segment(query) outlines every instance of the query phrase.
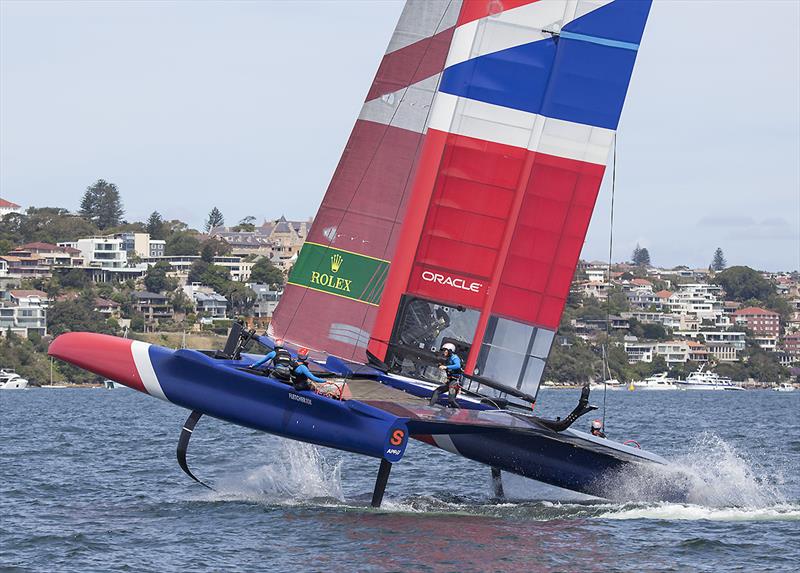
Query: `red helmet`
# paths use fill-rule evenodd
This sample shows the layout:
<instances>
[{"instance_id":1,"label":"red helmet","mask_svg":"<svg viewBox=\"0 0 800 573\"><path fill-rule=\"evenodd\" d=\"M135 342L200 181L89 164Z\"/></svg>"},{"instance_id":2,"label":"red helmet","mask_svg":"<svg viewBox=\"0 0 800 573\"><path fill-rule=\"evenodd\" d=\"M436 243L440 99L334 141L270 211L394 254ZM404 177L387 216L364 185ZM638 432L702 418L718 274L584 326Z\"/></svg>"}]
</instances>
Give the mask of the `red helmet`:
<instances>
[{"instance_id":1,"label":"red helmet","mask_svg":"<svg viewBox=\"0 0 800 573\"><path fill-rule=\"evenodd\" d=\"M280 338L276 338L273 345L275 349L283 348L284 344L284 340Z\"/></svg>"},{"instance_id":2,"label":"red helmet","mask_svg":"<svg viewBox=\"0 0 800 573\"><path fill-rule=\"evenodd\" d=\"M309 354L309 349L304 347L302 347L298 349L297 354L298 359L302 360L306 360L308 358Z\"/></svg>"},{"instance_id":3,"label":"red helmet","mask_svg":"<svg viewBox=\"0 0 800 573\"><path fill-rule=\"evenodd\" d=\"M596 419L592 421L591 426L592 429L596 429L598 430L602 429L602 424L601 420L597 419Z\"/></svg>"}]
</instances>

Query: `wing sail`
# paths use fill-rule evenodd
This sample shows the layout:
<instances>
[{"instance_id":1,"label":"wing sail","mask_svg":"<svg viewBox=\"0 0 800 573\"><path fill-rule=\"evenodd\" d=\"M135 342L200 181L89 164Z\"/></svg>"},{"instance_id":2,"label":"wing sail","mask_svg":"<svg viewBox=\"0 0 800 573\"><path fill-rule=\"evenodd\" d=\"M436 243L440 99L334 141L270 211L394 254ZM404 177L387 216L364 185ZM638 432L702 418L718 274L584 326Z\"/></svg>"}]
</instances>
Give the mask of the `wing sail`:
<instances>
[{"instance_id":1,"label":"wing sail","mask_svg":"<svg viewBox=\"0 0 800 573\"><path fill-rule=\"evenodd\" d=\"M287 287L273 318L271 333L291 341L346 358L365 359L365 350L394 253L433 100L444 68L461 5L461 0L410 0L405 7L313 224L309 237L291 271Z\"/></svg>"},{"instance_id":2,"label":"wing sail","mask_svg":"<svg viewBox=\"0 0 800 573\"><path fill-rule=\"evenodd\" d=\"M477 1L463 4L436 98L396 254L384 290L369 349L374 355L402 371L420 368L409 352L437 348L444 340L455 342L467 357L466 370L535 395L564 305L602 179L650 6L648 1L617 0L517 2Z\"/></svg>"}]
</instances>

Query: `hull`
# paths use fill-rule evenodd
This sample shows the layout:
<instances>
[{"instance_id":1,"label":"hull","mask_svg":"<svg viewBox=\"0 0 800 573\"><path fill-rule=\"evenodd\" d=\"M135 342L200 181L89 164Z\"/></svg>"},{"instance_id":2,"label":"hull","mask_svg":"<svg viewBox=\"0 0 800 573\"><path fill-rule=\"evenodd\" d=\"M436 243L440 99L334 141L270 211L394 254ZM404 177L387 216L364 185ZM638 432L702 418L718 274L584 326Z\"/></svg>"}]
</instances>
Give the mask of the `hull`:
<instances>
[{"instance_id":1,"label":"hull","mask_svg":"<svg viewBox=\"0 0 800 573\"><path fill-rule=\"evenodd\" d=\"M677 385L679 389L684 390L722 390L741 391L744 389L738 386L719 384L697 383L684 383L678 382Z\"/></svg>"},{"instance_id":2,"label":"hull","mask_svg":"<svg viewBox=\"0 0 800 573\"><path fill-rule=\"evenodd\" d=\"M645 465L662 466L668 462L655 454L570 429L555 433L532 415L493 408L470 396L458 398L463 408L455 409L427 406L434 384L381 373L370 368L328 359L328 371L347 376L355 398L341 401L309 391L296 391L284 382L244 369L253 358L238 360L217 359L196 350L172 350L136 341L89 333L68 333L51 342L49 354L144 393L200 413L246 427L305 442L397 462L403 457L409 436L483 464L560 487L609 498L608 475Z\"/></svg>"},{"instance_id":3,"label":"hull","mask_svg":"<svg viewBox=\"0 0 800 573\"><path fill-rule=\"evenodd\" d=\"M91 333L68 333L57 338L50 346L50 354L137 390L185 408L242 426L309 443L339 449L395 462L401 459L407 443L408 432L403 419L356 401L341 402L309 391L297 391L278 380L240 370L248 361L220 361L194 350L173 350L136 341Z\"/></svg>"}]
</instances>

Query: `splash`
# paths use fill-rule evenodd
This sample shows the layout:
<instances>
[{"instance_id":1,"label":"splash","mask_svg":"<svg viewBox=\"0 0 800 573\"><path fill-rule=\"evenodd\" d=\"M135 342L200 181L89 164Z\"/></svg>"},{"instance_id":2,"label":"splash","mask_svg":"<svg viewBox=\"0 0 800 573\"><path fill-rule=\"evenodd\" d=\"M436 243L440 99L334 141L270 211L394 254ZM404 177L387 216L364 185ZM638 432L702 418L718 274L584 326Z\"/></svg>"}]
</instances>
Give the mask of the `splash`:
<instances>
[{"instance_id":1,"label":"splash","mask_svg":"<svg viewBox=\"0 0 800 573\"><path fill-rule=\"evenodd\" d=\"M218 491L224 497L272 504L289 505L303 504L313 500L335 500L340 502L344 500L341 484L341 461L331 462L325 458L315 446L290 440L280 440L270 445L272 450L277 443L277 451L273 451L274 461L243 473L232 474L224 477L218 482Z\"/></svg>"},{"instance_id":2,"label":"splash","mask_svg":"<svg viewBox=\"0 0 800 573\"><path fill-rule=\"evenodd\" d=\"M774 506L762 508L751 508L735 507L719 508L688 504L675 504L665 503L650 506L626 507L602 514L598 517L617 520L638 519L681 520L732 521L800 521L800 506L788 504L779 504Z\"/></svg>"},{"instance_id":3,"label":"splash","mask_svg":"<svg viewBox=\"0 0 800 573\"><path fill-rule=\"evenodd\" d=\"M716 435L705 433L696 438L688 452L676 459L668 466L648 466L616 473L603 480L602 489L610 499L645 501L678 501L694 505L715 508L729 507L759 509L786 505L786 500L779 489L783 481L782 475L768 472Z\"/></svg>"}]
</instances>

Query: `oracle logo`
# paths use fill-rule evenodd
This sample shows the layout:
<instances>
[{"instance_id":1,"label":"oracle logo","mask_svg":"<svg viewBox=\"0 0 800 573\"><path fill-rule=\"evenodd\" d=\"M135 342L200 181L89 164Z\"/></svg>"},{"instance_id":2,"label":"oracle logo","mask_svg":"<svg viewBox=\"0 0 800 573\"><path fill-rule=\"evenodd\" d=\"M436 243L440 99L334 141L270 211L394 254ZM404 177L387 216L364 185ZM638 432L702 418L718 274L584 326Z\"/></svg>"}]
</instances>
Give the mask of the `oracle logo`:
<instances>
[{"instance_id":1,"label":"oracle logo","mask_svg":"<svg viewBox=\"0 0 800 573\"><path fill-rule=\"evenodd\" d=\"M483 283L477 282L468 282L462 278L456 278L446 275L429 271L423 271L421 276L424 281L444 285L463 290L475 293L479 293Z\"/></svg>"}]
</instances>

